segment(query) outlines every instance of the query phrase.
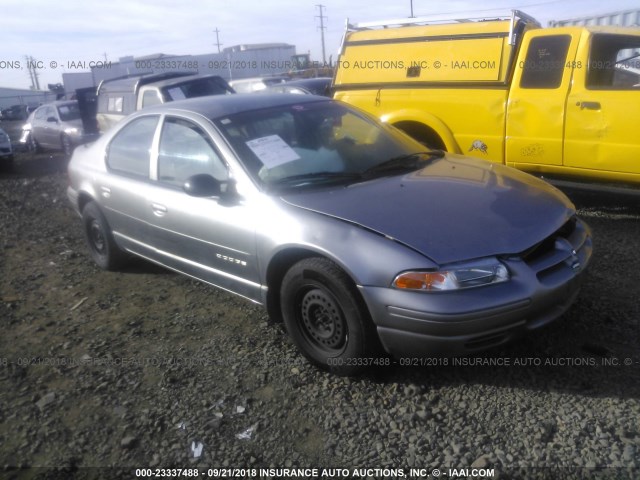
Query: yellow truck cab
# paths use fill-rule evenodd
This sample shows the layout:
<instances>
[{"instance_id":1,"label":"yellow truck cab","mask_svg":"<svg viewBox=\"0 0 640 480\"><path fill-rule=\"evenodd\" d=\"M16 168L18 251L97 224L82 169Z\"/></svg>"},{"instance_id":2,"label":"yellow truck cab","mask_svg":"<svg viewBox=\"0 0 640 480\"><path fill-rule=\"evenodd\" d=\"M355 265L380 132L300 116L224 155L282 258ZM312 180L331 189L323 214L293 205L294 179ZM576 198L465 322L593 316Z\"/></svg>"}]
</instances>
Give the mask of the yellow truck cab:
<instances>
[{"instance_id":1,"label":"yellow truck cab","mask_svg":"<svg viewBox=\"0 0 640 480\"><path fill-rule=\"evenodd\" d=\"M426 145L502 163L536 174L640 185L640 28L618 27L581 27L542 28L536 20L520 11L513 11L510 17L494 19L463 19L450 21L416 18L353 25L347 23L333 84L335 98L356 106L400 128Z\"/></svg>"}]
</instances>

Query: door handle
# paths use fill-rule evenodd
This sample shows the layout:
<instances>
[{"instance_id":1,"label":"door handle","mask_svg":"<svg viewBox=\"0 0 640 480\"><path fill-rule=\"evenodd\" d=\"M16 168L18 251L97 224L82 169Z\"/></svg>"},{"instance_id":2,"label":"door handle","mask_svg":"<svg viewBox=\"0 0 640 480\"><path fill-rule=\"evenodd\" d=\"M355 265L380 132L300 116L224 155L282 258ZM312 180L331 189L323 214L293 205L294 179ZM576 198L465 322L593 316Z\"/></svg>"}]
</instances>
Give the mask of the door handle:
<instances>
[{"instance_id":1,"label":"door handle","mask_svg":"<svg viewBox=\"0 0 640 480\"><path fill-rule=\"evenodd\" d=\"M106 198L110 198L111 194L111 189L107 187L102 186L100 189L101 192L103 197Z\"/></svg>"},{"instance_id":2,"label":"door handle","mask_svg":"<svg viewBox=\"0 0 640 480\"><path fill-rule=\"evenodd\" d=\"M166 206L156 203L152 203L151 205L154 215L160 217L164 216L167 212L167 210Z\"/></svg>"},{"instance_id":3,"label":"door handle","mask_svg":"<svg viewBox=\"0 0 640 480\"><path fill-rule=\"evenodd\" d=\"M600 110L602 105L598 102L577 102L576 105L580 107L581 110L585 109L596 110Z\"/></svg>"}]
</instances>

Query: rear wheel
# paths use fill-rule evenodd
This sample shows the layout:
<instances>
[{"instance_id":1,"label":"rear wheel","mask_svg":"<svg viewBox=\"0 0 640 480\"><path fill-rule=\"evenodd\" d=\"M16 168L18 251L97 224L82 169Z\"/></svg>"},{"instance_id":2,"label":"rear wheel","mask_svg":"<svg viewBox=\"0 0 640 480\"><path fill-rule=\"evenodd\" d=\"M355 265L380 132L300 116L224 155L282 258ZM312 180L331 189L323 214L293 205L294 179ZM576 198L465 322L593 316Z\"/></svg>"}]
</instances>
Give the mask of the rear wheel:
<instances>
[{"instance_id":1,"label":"rear wheel","mask_svg":"<svg viewBox=\"0 0 640 480\"><path fill-rule=\"evenodd\" d=\"M69 136L65 134L62 134L61 139L61 149L65 157L67 157L67 158L71 156L73 152L73 144Z\"/></svg>"},{"instance_id":2,"label":"rear wheel","mask_svg":"<svg viewBox=\"0 0 640 480\"><path fill-rule=\"evenodd\" d=\"M302 260L294 265L284 277L281 290L281 307L286 328L293 341L306 358L321 368L340 375L354 375L366 369L368 362L379 350L379 343L370 317L351 279L334 263L327 259L314 257Z\"/></svg>"},{"instance_id":3,"label":"rear wheel","mask_svg":"<svg viewBox=\"0 0 640 480\"><path fill-rule=\"evenodd\" d=\"M25 143L26 146L26 150L30 153L39 153L41 150L41 148L35 139L32 133L31 132L28 136L27 140Z\"/></svg>"},{"instance_id":4,"label":"rear wheel","mask_svg":"<svg viewBox=\"0 0 640 480\"><path fill-rule=\"evenodd\" d=\"M112 232L104 216L95 202L89 202L85 206L82 212L85 236L90 252L92 258L100 268L107 270L116 270L125 264L127 258L126 253L121 250L117 245L114 240Z\"/></svg>"}]
</instances>

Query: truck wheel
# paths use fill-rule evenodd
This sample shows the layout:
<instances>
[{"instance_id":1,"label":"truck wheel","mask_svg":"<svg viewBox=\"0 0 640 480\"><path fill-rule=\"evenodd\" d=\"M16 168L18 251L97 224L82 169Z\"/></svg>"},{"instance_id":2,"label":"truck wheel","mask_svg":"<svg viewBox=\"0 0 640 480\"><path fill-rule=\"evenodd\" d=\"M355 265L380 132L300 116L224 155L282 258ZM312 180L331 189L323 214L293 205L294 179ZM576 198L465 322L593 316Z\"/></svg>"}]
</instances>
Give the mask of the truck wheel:
<instances>
[{"instance_id":1,"label":"truck wheel","mask_svg":"<svg viewBox=\"0 0 640 480\"><path fill-rule=\"evenodd\" d=\"M361 360L365 358L370 358L377 352L379 343L371 319L350 278L334 263L327 259L316 257L312 257L300 261L291 267L283 279L281 291L281 307L285 326L294 343L306 358L318 367L339 375L354 375L366 369L366 363Z\"/></svg>"}]
</instances>

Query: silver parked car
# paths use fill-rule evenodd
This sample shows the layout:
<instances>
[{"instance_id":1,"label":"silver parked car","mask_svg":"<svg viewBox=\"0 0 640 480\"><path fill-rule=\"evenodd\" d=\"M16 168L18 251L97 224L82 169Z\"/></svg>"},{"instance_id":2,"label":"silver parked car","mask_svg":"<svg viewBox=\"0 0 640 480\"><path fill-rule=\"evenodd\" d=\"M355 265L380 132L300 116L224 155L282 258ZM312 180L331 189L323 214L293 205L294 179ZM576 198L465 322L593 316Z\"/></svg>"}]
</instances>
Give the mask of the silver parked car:
<instances>
[{"instance_id":1,"label":"silver parked car","mask_svg":"<svg viewBox=\"0 0 640 480\"><path fill-rule=\"evenodd\" d=\"M438 151L430 151L404 134L345 104L312 95L238 95L201 98L174 102L135 113L90 146L77 148L70 163L68 197L82 219L91 256L103 269L116 269L131 253L265 305L272 318L281 319L301 352L314 364L340 374L353 374L372 364L389 361L379 346L397 358L411 359L427 355L465 355L503 343L558 318L575 299L592 251L590 232L564 194L539 179L503 166Z\"/></svg>"},{"instance_id":2,"label":"silver parked car","mask_svg":"<svg viewBox=\"0 0 640 480\"><path fill-rule=\"evenodd\" d=\"M283 76L269 76L265 77L256 77L233 80L229 81L229 85L233 88L236 93L254 93L259 92L271 86L278 85L287 82L290 78Z\"/></svg>"},{"instance_id":3,"label":"silver parked car","mask_svg":"<svg viewBox=\"0 0 640 480\"><path fill-rule=\"evenodd\" d=\"M72 101L58 101L40 106L30 115L22 129L20 142L30 150L51 149L61 151L69 157L76 146L84 142L83 124L77 100Z\"/></svg>"}]
</instances>

